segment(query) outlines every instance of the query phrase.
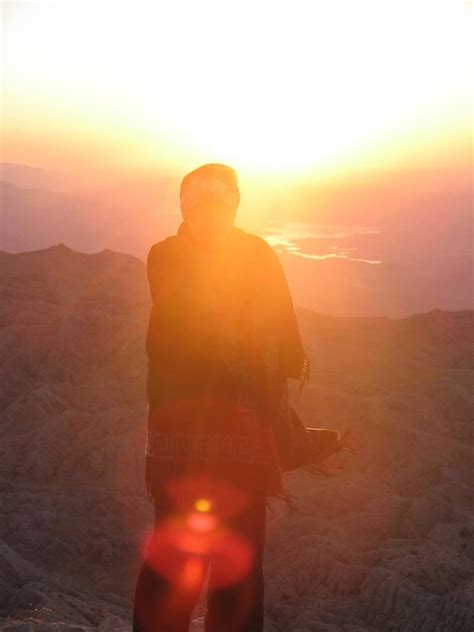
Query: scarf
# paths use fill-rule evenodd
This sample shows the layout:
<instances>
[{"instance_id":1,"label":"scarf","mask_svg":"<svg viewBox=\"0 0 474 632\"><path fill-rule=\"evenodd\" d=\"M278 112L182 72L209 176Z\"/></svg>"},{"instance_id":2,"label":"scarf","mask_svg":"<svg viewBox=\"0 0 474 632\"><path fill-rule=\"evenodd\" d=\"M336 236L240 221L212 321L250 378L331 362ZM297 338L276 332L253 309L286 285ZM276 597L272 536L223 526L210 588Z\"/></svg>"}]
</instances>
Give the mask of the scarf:
<instances>
[{"instance_id":1,"label":"scarf","mask_svg":"<svg viewBox=\"0 0 474 632\"><path fill-rule=\"evenodd\" d=\"M153 496L154 486L165 479L184 473L207 473L251 489L259 488L268 496L276 496L291 504L290 496L283 486L276 438L271 426L287 407L287 378L300 378L300 388L309 378L309 362L304 352L291 297L283 270L276 254L263 239L233 226L223 247L213 252L201 251L194 243L187 224L183 220L176 234L152 246L147 259L147 274L153 303L147 330L146 347L148 358L147 394L149 406L146 449L146 476L149 498Z\"/></svg>"}]
</instances>

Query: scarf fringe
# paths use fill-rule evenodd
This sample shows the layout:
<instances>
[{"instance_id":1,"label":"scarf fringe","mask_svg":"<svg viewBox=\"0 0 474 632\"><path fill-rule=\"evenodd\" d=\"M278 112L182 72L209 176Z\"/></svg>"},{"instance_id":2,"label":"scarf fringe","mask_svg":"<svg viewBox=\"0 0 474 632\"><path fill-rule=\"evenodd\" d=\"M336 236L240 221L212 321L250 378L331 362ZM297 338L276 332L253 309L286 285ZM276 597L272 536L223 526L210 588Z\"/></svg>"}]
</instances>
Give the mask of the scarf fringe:
<instances>
[{"instance_id":1,"label":"scarf fringe","mask_svg":"<svg viewBox=\"0 0 474 632\"><path fill-rule=\"evenodd\" d=\"M316 463L301 466L302 469L314 475L320 475L328 477L334 476L337 474L337 470L341 470L341 465L336 464L331 462L330 459L336 452L348 451L354 454L356 452L348 438L350 431L346 430L343 434L340 441L338 450ZM286 488L282 488L282 490L272 496L280 499L286 502L291 512L295 511L297 507L294 502L297 497L289 492ZM274 513L269 504L269 500L267 500L267 505L273 513Z\"/></svg>"},{"instance_id":2,"label":"scarf fringe","mask_svg":"<svg viewBox=\"0 0 474 632\"><path fill-rule=\"evenodd\" d=\"M301 397L304 388L310 381L311 367L311 363L309 357L305 355L300 371L299 382L294 396L295 400L299 400Z\"/></svg>"},{"instance_id":3,"label":"scarf fringe","mask_svg":"<svg viewBox=\"0 0 474 632\"><path fill-rule=\"evenodd\" d=\"M347 451L355 454L356 452L350 441L346 438L350 435L350 430L346 430L343 434L340 440L338 449L337 450L320 461L316 463L304 465L302 469L303 469L313 474L318 474L326 476L333 476L336 474L336 470L340 470L342 466L331 462L330 459L334 454L341 452Z\"/></svg>"}]
</instances>

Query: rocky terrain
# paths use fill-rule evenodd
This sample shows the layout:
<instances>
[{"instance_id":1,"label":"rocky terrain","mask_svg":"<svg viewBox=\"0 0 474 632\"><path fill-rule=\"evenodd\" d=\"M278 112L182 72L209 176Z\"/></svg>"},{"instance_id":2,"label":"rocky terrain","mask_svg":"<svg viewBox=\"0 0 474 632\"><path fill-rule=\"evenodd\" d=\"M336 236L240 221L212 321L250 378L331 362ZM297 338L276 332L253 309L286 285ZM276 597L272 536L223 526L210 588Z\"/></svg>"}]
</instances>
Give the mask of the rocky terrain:
<instances>
[{"instance_id":1,"label":"rocky terrain","mask_svg":"<svg viewBox=\"0 0 474 632\"><path fill-rule=\"evenodd\" d=\"M349 430L356 453L343 453L333 458L333 474L327 477L299 470L284 475L298 507L292 514L278 502L268 514L266 558L266 632L396 632L471 632L474 628L474 527L472 486L473 460L474 312L433 310L398 319L330 317L297 307L305 347L312 360L311 382L296 405L307 425ZM145 385L146 363L144 340L150 303L144 264L139 258L107 250L85 255L61 244L42 250L12 254L0 251L1 300L0 305L0 428L0 629L18 631L131 630L131 611L134 586L153 515L144 490ZM196 609L194 630L202 629L204 593Z\"/></svg>"}]
</instances>

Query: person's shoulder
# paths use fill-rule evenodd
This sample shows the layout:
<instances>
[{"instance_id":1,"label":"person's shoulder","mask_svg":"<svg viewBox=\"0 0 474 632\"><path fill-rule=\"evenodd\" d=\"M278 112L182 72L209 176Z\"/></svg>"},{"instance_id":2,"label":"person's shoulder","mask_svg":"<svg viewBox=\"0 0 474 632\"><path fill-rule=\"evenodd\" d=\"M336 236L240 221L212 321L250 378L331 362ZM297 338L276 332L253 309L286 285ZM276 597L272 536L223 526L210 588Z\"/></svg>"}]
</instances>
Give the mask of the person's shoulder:
<instances>
[{"instance_id":1,"label":"person's shoulder","mask_svg":"<svg viewBox=\"0 0 474 632\"><path fill-rule=\"evenodd\" d=\"M164 250L174 243L176 239L176 235L171 235L169 236L168 236L162 240L154 243L150 246L150 252L154 251L155 252L159 252Z\"/></svg>"},{"instance_id":2,"label":"person's shoulder","mask_svg":"<svg viewBox=\"0 0 474 632\"><path fill-rule=\"evenodd\" d=\"M239 237L244 240L248 247L255 255L259 255L263 257L269 257L276 256L275 252L271 246L264 238L257 234L251 233L237 227L234 227Z\"/></svg>"},{"instance_id":3,"label":"person's shoulder","mask_svg":"<svg viewBox=\"0 0 474 632\"><path fill-rule=\"evenodd\" d=\"M160 257L165 255L172 248L174 244L176 239L176 235L170 235L162 240L151 245L147 257L147 261L148 265L156 260Z\"/></svg>"}]
</instances>

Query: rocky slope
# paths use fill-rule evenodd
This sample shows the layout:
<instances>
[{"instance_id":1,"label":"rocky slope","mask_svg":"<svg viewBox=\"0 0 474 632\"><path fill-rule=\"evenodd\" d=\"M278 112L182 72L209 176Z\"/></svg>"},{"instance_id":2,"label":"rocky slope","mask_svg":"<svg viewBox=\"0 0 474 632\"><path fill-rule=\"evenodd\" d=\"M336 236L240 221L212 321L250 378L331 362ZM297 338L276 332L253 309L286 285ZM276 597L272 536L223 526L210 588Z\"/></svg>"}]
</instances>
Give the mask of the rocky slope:
<instances>
[{"instance_id":1,"label":"rocky slope","mask_svg":"<svg viewBox=\"0 0 474 632\"><path fill-rule=\"evenodd\" d=\"M349 430L356 453L334 456L332 476L315 475L300 470L285 475L289 488L297 497L297 510L291 514L279 503L268 514L266 558L266 630L287 632L386 631L415 632L472 631L474 624L472 445L474 311L432 311L401 319L330 317L299 308L298 315L306 348L312 359L312 378L297 406L307 425ZM0 253L1 278L0 451L0 630L130 630L134 584L142 557L142 547L152 524L152 508L144 494L145 379L146 363L144 344L149 305L144 264L134 257L109 251L88 255L60 246L18 254ZM196 610L195 630L202 628L204 594Z\"/></svg>"}]
</instances>

